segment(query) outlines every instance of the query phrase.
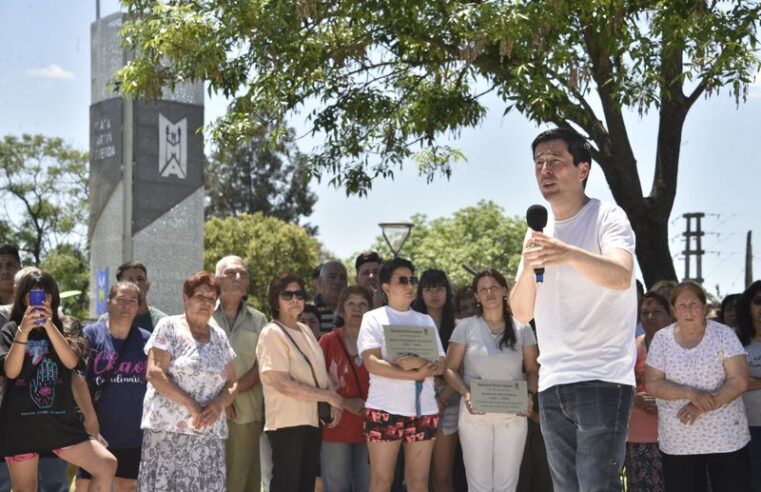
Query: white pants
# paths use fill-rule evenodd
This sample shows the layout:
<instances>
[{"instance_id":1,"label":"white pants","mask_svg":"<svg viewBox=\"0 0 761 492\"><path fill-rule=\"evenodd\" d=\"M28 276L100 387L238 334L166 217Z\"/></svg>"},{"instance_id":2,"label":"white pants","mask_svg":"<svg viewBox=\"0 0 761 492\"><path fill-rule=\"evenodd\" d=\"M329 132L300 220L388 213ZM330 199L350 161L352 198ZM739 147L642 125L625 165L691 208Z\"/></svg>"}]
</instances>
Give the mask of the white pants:
<instances>
[{"instance_id":1,"label":"white pants","mask_svg":"<svg viewBox=\"0 0 761 492\"><path fill-rule=\"evenodd\" d=\"M513 415L497 414L471 415L461 399L458 427L469 492L504 492L515 491L519 478L519 474L527 433L527 418Z\"/></svg>"}]
</instances>

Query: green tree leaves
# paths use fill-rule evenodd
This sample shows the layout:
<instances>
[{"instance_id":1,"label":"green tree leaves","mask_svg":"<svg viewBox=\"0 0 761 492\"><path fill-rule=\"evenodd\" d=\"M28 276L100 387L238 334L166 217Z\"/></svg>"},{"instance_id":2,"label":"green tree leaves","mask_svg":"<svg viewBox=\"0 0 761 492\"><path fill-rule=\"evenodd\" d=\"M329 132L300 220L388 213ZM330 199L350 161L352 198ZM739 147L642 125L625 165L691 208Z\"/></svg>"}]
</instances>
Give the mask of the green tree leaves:
<instances>
[{"instance_id":1,"label":"green tree leaves","mask_svg":"<svg viewBox=\"0 0 761 492\"><path fill-rule=\"evenodd\" d=\"M310 175L307 171L305 159L294 143L293 131L289 130L284 139L274 148L266 144L263 133L248 144L233 147L225 146L218 149L210 159L205 176L205 185L208 202L205 215L218 217L235 216L245 213L261 212L267 216L273 216L290 223L298 224L301 219L310 215L317 198L315 194L309 190ZM316 228L307 224L305 228L314 235Z\"/></svg>"},{"instance_id":2,"label":"green tree leaves","mask_svg":"<svg viewBox=\"0 0 761 492\"><path fill-rule=\"evenodd\" d=\"M48 252L67 242L76 244L81 240L87 215L88 179L88 162L87 153L71 148L60 139L25 134L20 138L8 134L0 142L0 194L6 203L1 213L12 231L8 239L16 243L27 259L37 266Z\"/></svg>"},{"instance_id":3,"label":"green tree leaves","mask_svg":"<svg viewBox=\"0 0 761 492\"><path fill-rule=\"evenodd\" d=\"M133 20L124 26L125 41L140 54L117 75L117 82L125 92L158 96L161 87L189 79L208 79L211 91L233 98L227 115L218 121L212 133L217 140L234 143L250 139L260 126L255 116L266 112L283 129L287 117L302 110L322 144L309 155L310 170L353 193L365 194L376 178L390 178L403 162L416 155L427 178L451 175L451 162L460 156L438 142L441 137L478 124L486 113L478 97L495 89L508 109L515 108L532 121L574 128L588 135L593 144L593 157L599 164L617 202L627 213L638 237L637 256L647 284L676 276L668 245L668 221L675 197L682 132L688 112L698 99L724 88L740 102L759 69L758 32L761 4L753 0L705 1L680 0L498 1L343 0L241 1L212 0L168 3L150 0L127 0ZM658 113L659 129L653 182L644 188L624 115L627 110Z\"/></svg>"},{"instance_id":4,"label":"green tree leaves","mask_svg":"<svg viewBox=\"0 0 761 492\"><path fill-rule=\"evenodd\" d=\"M476 205L458 210L450 217L445 217L429 220L423 215L412 216L413 228L409 238L402 249L401 256L408 258L414 263L419 273L429 268L436 268L444 270L454 285L469 285L474 276L463 267L465 265L477 271L490 267L500 270L510 281L514 278L519 262L527 224L522 219L506 216L502 208L492 201L481 201ZM392 254L382 237L376 239L375 248L385 258L390 258Z\"/></svg>"}]
</instances>

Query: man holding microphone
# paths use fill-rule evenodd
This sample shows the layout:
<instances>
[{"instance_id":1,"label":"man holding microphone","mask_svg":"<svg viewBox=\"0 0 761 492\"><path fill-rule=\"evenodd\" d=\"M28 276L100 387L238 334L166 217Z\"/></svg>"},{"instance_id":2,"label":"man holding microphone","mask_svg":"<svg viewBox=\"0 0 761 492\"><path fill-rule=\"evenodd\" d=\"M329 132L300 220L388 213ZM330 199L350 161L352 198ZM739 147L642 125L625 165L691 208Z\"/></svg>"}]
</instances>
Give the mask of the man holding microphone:
<instances>
[{"instance_id":1,"label":"man holding microphone","mask_svg":"<svg viewBox=\"0 0 761 492\"><path fill-rule=\"evenodd\" d=\"M633 273L635 238L626 214L617 205L589 198L584 191L591 164L591 149L586 139L573 130L556 128L541 133L532 144L536 178L542 195L550 205L551 213L545 230L528 230L516 282L510 296L510 304L516 319L525 323L535 319L540 356L539 391L540 418L555 489L563 492L619 490L629 420L634 394L636 295Z\"/></svg>"}]
</instances>

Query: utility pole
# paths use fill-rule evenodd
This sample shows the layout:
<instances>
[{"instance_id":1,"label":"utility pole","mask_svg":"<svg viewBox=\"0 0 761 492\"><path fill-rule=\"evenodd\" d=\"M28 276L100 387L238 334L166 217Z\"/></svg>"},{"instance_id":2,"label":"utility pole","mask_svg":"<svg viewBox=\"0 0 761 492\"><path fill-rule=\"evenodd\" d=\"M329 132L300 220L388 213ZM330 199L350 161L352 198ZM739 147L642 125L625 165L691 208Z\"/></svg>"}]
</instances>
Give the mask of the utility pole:
<instances>
[{"instance_id":1,"label":"utility pole","mask_svg":"<svg viewBox=\"0 0 761 492\"><path fill-rule=\"evenodd\" d=\"M686 231L682 234L685 238L685 248L683 252L685 259L685 267L684 280L691 279L702 285L704 280L702 277L702 256L705 252L702 248L702 238L705 234L702 230L701 225L701 221L705 214L701 212L695 213L682 214L686 221ZM696 256L696 276L691 278L691 260L692 256ZM692 239L695 238L695 248L692 250ZM692 229L692 220L695 219L695 230Z\"/></svg>"},{"instance_id":2,"label":"utility pole","mask_svg":"<svg viewBox=\"0 0 761 492\"><path fill-rule=\"evenodd\" d=\"M746 246L745 271L745 288L749 287L753 281L752 258L752 231L749 230L747 233Z\"/></svg>"}]
</instances>

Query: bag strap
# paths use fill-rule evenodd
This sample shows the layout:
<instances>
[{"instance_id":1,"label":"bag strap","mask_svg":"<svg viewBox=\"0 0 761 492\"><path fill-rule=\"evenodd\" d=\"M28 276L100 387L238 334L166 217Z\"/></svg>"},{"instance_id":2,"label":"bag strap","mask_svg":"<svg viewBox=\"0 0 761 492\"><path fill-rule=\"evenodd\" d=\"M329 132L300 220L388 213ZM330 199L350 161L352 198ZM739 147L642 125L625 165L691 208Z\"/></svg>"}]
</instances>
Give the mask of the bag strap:
<instances>
[{"instance_id":1,"label":"bag strap","mask_svg":"<svg viewBox=\"0 0 761 492\"><path fill-rule=\"evenodd\" d=\"M344 344L341 336L336 332L336 338L343 351L352 370L358 390L360 397L364 400L368 399L363 393L359 377L351 356L349 353L347 348Z\"/></svg>"},{"instance_id":2,"label":"bag strap","mask_svg":"<svg viewBox=\"0 0 761 492\"><path fill-rule=\"evenodd\" d=\"M309 367L314 381L315 387L322 389L317 379L316 374L312 365L309 359L305 353L301 349L290 334L288 332L286 327L282 325L279 321L273 319L273 321L290 340L293 345L306 361Z\"/></svg>"}]
</instances>

